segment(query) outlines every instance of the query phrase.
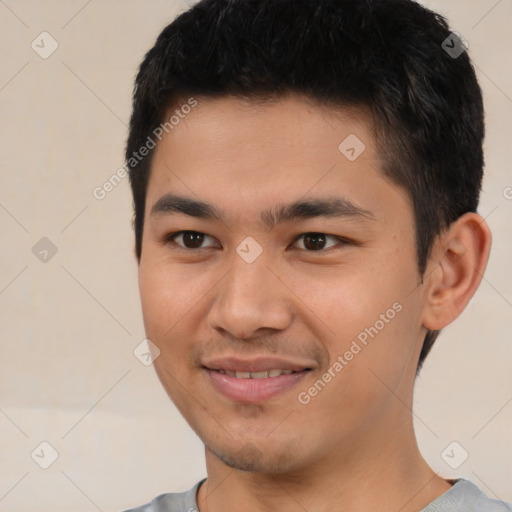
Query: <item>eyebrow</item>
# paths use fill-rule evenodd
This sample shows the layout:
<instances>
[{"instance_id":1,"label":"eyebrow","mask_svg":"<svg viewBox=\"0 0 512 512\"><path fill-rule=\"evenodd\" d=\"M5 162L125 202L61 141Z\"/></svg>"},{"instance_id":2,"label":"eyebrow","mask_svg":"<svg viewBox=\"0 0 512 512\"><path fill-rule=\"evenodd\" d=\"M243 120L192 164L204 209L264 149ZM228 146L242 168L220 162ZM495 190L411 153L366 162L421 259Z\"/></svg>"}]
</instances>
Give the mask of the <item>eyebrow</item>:
<instances>
[{"instance_id":1,"label":"eyebrow","mask_svg":"<svg viewBox=\"0 0 512 512\"><path fill-rule=\"evenodd\" d=\"M360 207L343 197L329 196L330 197L315 198L304 201L300 200L286 205L277 205L268 210L261 212L261 221L270 229L278 224L295 220L301 220L320 217L331 218L345 218L355 220L376 220L375 216L369 211ZM150 217L164 215L182 214L202 219L214 220L224 222L224 214L213 206L201 201L169 193L161 197L153 206L150 213Z\"/></svg>"}]
</instances>

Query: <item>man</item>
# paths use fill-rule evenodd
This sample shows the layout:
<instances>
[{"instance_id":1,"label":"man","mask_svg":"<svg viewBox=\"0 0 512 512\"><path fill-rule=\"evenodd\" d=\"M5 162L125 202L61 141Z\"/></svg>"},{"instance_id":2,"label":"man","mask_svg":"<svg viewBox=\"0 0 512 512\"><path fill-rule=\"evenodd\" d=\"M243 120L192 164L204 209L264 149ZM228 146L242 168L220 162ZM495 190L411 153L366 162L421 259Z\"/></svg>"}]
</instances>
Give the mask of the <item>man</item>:
<instances>
[{"instance_id":1,"label":"man","mask_svg":"<svg viewBox=\"0 0 512 512\"><path fill-rule=\"evenodd\" d=\"M134 200L136 248L143 315L157 373L168 394L205 445L207 478L185 493L164 494L134 511L371 511L506 511L511 506L488 498L469 480L446 480L432 470L420 454L414 435L411 407L415 377L440 331L461 313L478 288L490 253L491 235L485 221L476 212L482 177L483 107L481 93L464 44L440 16L409 0L202 0L164 29L143 61L137 77L126 154Z\"/></svg>"}]
</instances>

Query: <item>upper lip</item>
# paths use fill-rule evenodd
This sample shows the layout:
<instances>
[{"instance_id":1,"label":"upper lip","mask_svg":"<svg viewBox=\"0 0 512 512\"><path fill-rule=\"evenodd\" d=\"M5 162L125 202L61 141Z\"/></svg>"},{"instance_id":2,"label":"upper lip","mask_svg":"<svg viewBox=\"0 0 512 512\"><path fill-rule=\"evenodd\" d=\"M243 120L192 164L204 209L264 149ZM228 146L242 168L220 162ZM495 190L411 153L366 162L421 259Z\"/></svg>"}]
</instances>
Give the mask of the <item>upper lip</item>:
<instances>
[{"instance_id":1,"label":"upper lip","mask_svg":"<svg viewBox=\"0 0 512 512\"><path fill-rule=\"evenodd\" d=\"M244 359L232 357L226 357L222 358L214 358L203 362L203 366L211 370L222 370L236 372L255 372L268 371L274 369L300 371L312 368L312 365L306 362L295 361L272 357L261 357L250 359Z\"/></svg>"}]
</instances>

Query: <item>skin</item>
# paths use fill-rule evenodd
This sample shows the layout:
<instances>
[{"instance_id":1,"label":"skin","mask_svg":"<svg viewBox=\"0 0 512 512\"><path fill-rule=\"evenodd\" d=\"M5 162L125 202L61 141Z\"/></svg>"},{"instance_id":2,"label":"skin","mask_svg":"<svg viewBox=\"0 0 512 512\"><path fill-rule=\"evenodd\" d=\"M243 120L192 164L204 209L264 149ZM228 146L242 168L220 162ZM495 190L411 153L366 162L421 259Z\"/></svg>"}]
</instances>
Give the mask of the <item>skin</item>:
<instances>
[{"instance_id":1,"label":"skin","mask_svg":"<svg viewBox=\"0 0 512 512\"><path fill-rule=\"evenodd\" d=\"M212 512L281 510L419 511L452 486L431 470L419 452L414 434L411 409L416 367L426 329L442 329L460 314L478 287L489 255L491 234L480 215L467 213L437 238L422 285L418 274L412 206L407 192L381 175L378 155L366 116L353 110L330 111L298 95L292 95L259 106L236 98L204 99L156 147L148 186L139 281L146 335L161 351L154 365L165 390L205 445L208 480L198 489L199 510ZM260 403L236 403L217 392L200 363L210 356L250 357L272 355L307 361L311 369L296 387ZM260 212L299 200L333 196L343 197L371 213L366 217L293 219L270 228L262 222ZM397 302L403 307L353 359L306 405L298 402L298 394L309 389L350 347L353 340ZM186 214L150 214L155 203L167 192L208 203L224 213L223 221L196 218ZM337 148L349 134L356 134L367 148L355 161L349 161ZM237 254L236 247L250 235L264 250L250 265ZM165 238L183 229L205 233L201 248L186 248L183 236ZM348 239L345 243L328 236L322 249L313 251L301 234L315 232Z\"/></svg>"}]
</instances>

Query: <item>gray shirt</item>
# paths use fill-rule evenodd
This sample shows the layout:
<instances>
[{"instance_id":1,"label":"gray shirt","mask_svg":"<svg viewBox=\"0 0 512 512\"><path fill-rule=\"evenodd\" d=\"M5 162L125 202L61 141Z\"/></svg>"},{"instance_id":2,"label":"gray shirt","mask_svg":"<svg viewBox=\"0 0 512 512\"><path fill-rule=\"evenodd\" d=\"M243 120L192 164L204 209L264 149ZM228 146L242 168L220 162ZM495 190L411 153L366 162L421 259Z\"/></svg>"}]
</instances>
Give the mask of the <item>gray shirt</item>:
<instances>
[{"instance_id":1,"label":"gray shirt","mask_svg":"<svg viewBox=\"0 0 512 512\"><path fill-rule=\"evenodd\" d=\"M512 512L512 505L501 501L494 500L489 498L475 485L470 480L461 479L455 480L454 485L447 491L432 502L420 512ZM198 508L196 498L196 494L199 487L206 479L203 479L188 491L180 493L170 493L159 495L149 503L140 507L126 511L124 512L198 512Z\"/></svg>"}]
</instances>

